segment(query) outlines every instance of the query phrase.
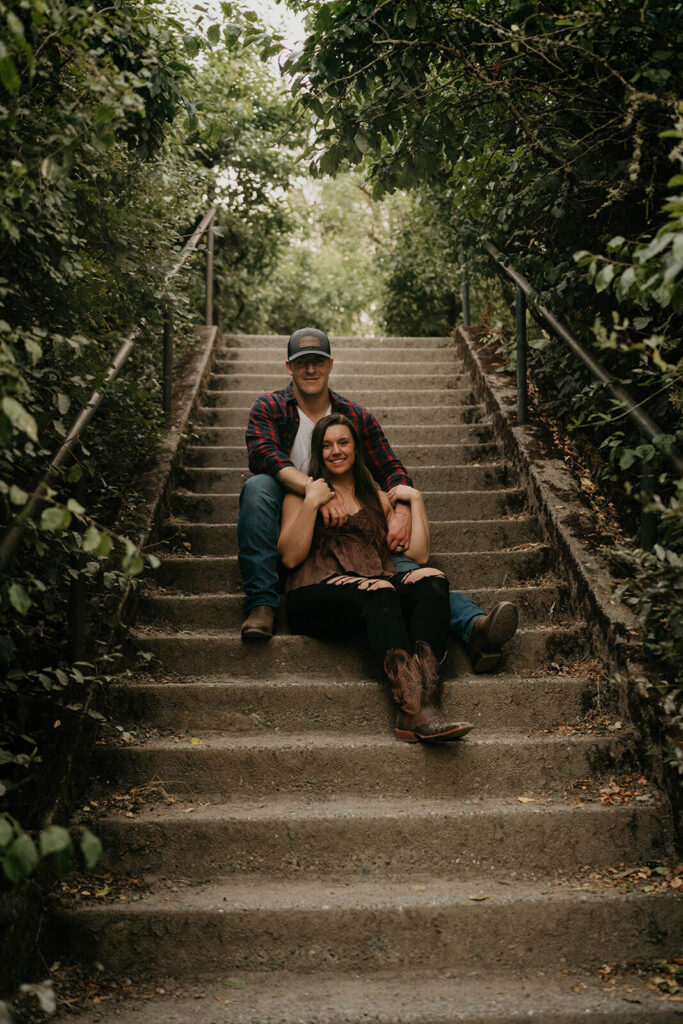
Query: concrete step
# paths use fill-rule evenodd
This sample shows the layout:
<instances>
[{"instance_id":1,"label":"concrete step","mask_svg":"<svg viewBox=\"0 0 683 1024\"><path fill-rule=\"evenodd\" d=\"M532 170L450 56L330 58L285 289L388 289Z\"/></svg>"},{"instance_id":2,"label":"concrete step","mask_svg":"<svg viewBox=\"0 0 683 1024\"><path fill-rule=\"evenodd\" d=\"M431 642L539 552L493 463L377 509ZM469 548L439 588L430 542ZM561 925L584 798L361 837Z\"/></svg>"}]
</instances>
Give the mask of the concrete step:
<instances>
[{"instance_id":1,"label":"concrete step","mask_svg":"<svg viewBox=\"0 0 683 1024\"><path fill-rule=\"evenodd\" d=\"M452 589L466 590L474 583L481 587L504 587L532 581L549 571L551 550L547 545L538 543L528 545L522 550L454 553L433 552L429 563L446 573ZM164 556L153 578L158 585L190 593L239 592L242 587L237 556L213 556L197 557L189 555L181 557Z\"/></svg>"},{"instance_id":2,"label":"concrete step","mask_svg":"<svg viewBox=\"0 0 683 1024\"><path fill-rule=\"evenodd\" d=\"M423 366L407 365L402 371L386 374L382 371L369 372L363 369L359 372L339 372L335 364L335 370L330 376L330 387L337 393L358 401L355 397L356 393L374 389L380 384L397 392L417 390L456 391L469 395L472 391L471 378L453 367L426 372ZM243 369L230 373L219 373L214 369L208 383L208 391L245 391L258 395L285 387L289 382L289 377L281 368L273 372L265 369L250 373Z\"/></svg>"},{"instance_id":3,"label":"concrete step","mask_svg":"<svg viewBox=\"0 0 683 1024\"><path fill-rule=\"evenodd\" d=\"M464 423L469 424L480 423L485 418L480 407L475 404L455 404L453 399L443 403L421 404L420 412L416 414L415 407L404 402L392 395L393 399L388 397L381 401L375 400L369 408L380 424L389 423L400 425L411 425L418 415L423 422L436 423L447 425ZM228 426L237 425L246 429L250 409L254 396L245 396L241 398L238 394L232 394L229 402L225 406L210 405L206 400L197 412L197 420L200 424L219 426ZM355 394L353 400L362 401Z\"/></svg>"},{"instance_id":4,"label":"concrete step","mask_svg":"<svg viewBox=\"0 0 683 1024\"><path fill-rule=\"evenodd\" d=\"M451 520L460 519L489 519L522 513L526 503L526 493L522 488L512 488L455 492L447 491L423 490L423 497L432 517ZM232 523L236 522L238 511L239 493L215 494L178 490L172 496L172 509L175 514L185 519L201 522Z\"/></svg>"},{"instance_id":5,"label":"concrete step","mask_svg":"<svg viewBox=\"0 0 683 1024\"><path fill-rule=\"evenodd\" d=\"M413 362L418 361L433 350L442 349L455 350L455 343L453 337L416 337L382 336L364 337L352 335L330 335L331 350L336 359L349 349L365 357L380 359L384 356L388 361L404 352L406 360ZM263 335L223 334L222 343L216 348L216 353L219 357L227 350L262 352L268 350L279 355L282 359L286 358L288 335Z\"/></svg>"},{"instance_id":6,"label":"concrete step","mask_svg":"<svg viewBox=\"0 0 683 1024\"><path fill-rule=\"evenodd\" d=\"M188 631L166 632L141 627L130 631L131 640L142 650L152 653L167 670L198 675L208 675L232 670L239 674L267 678L283 671L309 678L313 675L329 675L333 678L352 678L368 674L373 679L377 670L366 647L352 642L343 643L319 640L304 636L281 634L268 643L257 642L243 643L238 631ZM537 670L554 662L562 663L582 657L587 651L587 638L584 624L573 624L569 626L522 628L506 646L499 670L514 673L524 670ZM462 649L452 645L445 663L444 678L469 672L469 661Z\"/></svg>"},{"instance_id":7,"label":"concrete step","mask_svg":"<svg viewBox=\"0 0 683 1024\"><path fill-rule=\"evenodd\" d=\"M232 736L342 731L351 735L389 733L396 714L386 681L351 678L340 680L323 678L303 679L297 674L247 678L231 675L206 677L176 676L171 680L144 679L133 684L111 684L107 694L107 709L115 719L133 728L141 724L163 730L192 731L221 730ZM531 677L509 675L477 676L469 673L443 683L442 706L456 717L466 719L478 728L540 730L578 721L598 703L602 714L614 713L609 688L589 676L556 674Z\"/></svg>"},{"instance_id":8,"label":"concrete step","mask_svg":"<svg viewBox=\"0 0 683 1024\"><path fill-rule=\"evenodd\" d=\"M394 445L394 450L410 473L414 471L416 464L438 465L452 463L459 465L496 462L502 459L502 447L492 442L469 442L457 444L412 444ZM244 443L235 445L188 445L184 451L184 464L190 466L243 468L247 462L247 453Z\"/></svg>"},{"instance_id":9,"label":"concrete step","mask_svg":"<svg viewBox=\"0 0 683 1024\"><path fill-rule=\"evenodd\" d=\"M678 955L683 924L683 902L665 894L616 894L612 891L582 892L540 884L488 885L484 894L470 881L434 880L422 892L402 882L335 884L287 881L266 883L214 884L153 892L137 901L54 909L49 930L60 939L57 949L67 947L101 963L106 971L137 978L170 970L183 977L215 977L226 971L250 969L291 970L307 973L322 969L366 973L372 970L429 968L509 970L559 970L574 966L596 967L617 960L626 965Z\"/></svg>"},{"instance_id":10,"label":"concrete step","mask_svg":"<svg viewBox=\"0 0 683 1024\"><path fill-rule=\"evenodd\" d=\"M138 621L145 623L155 622L158 626L169 625L181 628L201 627L210 630L239 628L243 615L243 593L183 594L171 594L160 592L148 586L139 594ZM549 584L545 586L492 588L473 588L467 592L486 612L498 601L508 600L518 605L522 625L530 626L536 624L557 625L571 617L567 587ZM284 603L278 611L278 631L287 631Z\"/></svg>"},{"instance_id":11,"label":"concrete step","mask_svg":"<svg viewBox=\"0 0 683 1024\"><path fill-rule=\"evenodd\" d=\"M421 408L420 419L424 419L422 413L423 407L446 408L456 406L474 407L479 409L472 386L448 388L428 387L423 388L379 387L373 388L369 386L364 388L353 388L353 400L369 409L378 417L376 409L385 406L396 406L406 408ZM225 390L207 390L203 397L204 405L219 408L248 408L264 391L257 388L245 390L231 389ZM413 419L418 415L413 410ZM375 384L382 382L375 378Z\"/></svg>"},{"instance_id":12,"label":"concrete step","mask_svg":"<svg viewBox=\"0 0 683 1024\"><path fill-rule=\"evenodd\" d=\"M394 349L393 354L380 355L349 350L339 355L335 353L332 381L333 390L338 390L336 383L338 376L350 374L373 374L384 379L410 374L414 371L420 373L466 373L464 365L455 352L442 349L427 353L417 361L404 350ZM214 362L213 372L219 374L242 373L262 373L280 374L280 381L288 379L285 363L286 352L273 349L255 353L233 350L221 353ZM276 387L283 386L279 382Z\"/></svg>"},{"instance_id":13,"label":"concrete step","mask_svg":"<svg viewBox=\"0 0 683 1024\"><path fill-rule=\"evenodd\" d=\"M605 778L634 768L635 739L626 729L610 735L585 734L494 732L482 728L468 734L463 740L444 744L406 744L394 738L393 718L387 721L385 733L371 735L321 732L235 736L211 731L146 739L144 743L119 745L114 741L94 748L92 755L94 773L106 784L114 784L118 789L160 783L168 793L221 803L235 797L264 799L275 794L297 794L318 800L344 794L395 797L409 801L435 798L537 797L564 793L570 784L581 780Z\"/></svg>"},{"instance_id":14,"label":"concrete step","mask_svg":"<svg viewBox=\"0 0 683 1024\"><path fill-rule=\"evenodd\" d=\"M431 423L427 425L408 425L384 424L383 428L393 447L410 444L439 444L490 443L493 439L491 424L452 424L448 425ZM245 426L206 427L197 425L192 429L192 443L215 445L241 445L245 451Z\"/></svg>"},{"instance_id":15,"label":"concrete step","mask_svg":"<svg viewBox=\"0 0 683 1024\"><path fill-rule=\"evenodd\" d=\"M635 863L666 860L671 854L668 836L664 834L660 810L654 803L610 808L595 803L579 806L560 798L539 798L531 808L514 800L419 800L414 806L399 799L354 796L313 803L290 797L206 805L198 802L156 803L130 817L119 814L97 819L94 826L106 852L100 869L151 879L167 876L197 882L222 877L237 881L241 878L351 881L408 878L412 883L437 877L476 880L479 885L506 879L556 878L590 863L597 870L635 857Z\"/></svg>"},{"instance_id":16,"label":"concrete step","mask_svg":"<svg viewBox=\"0 0 683 1024\"><path fill-rule=\"evenodd\" d=\"M662 998L661 992L647 988L647 974L619 971L605 981L603 974L564 969L555 976L531 967L506 974L484 967L477 974L456 969L380 971L369 973L319 971L312 973L240 971L238 975L203 984L162 984L162 978L148 979L141 986L109 990L93 1009L69 1018L75 1024L194 1024L200 1015L206 1024L281 1024L368 1024L369 1017L378 1024L527 1024L531 1018L545 1024L674 1024L680 1021L680 1004Z\"/></svg>"},{"instance_id":17,"label":"concrete step","mask_svg":"<svg viewBox=\"0 0 683 1024\"><path fill-rule=\"evenodd\" d=\"M412 483L422 491L439 490L476 490L499 489L510 486L516 481L512 466L505 462L491 462L483 465L429 465L414 467L411 472ZM178 481L189 489L204 493L233 493L240 490L246 480L251 474L245 464L244 468L208 468L184 465Z\"/></svg>"},{"instance_id":18,"label":"concrete step","mask_svg":"<svg viewBox=\"0 0 683 1024\"><path fill-rule=\"evenodd\" d=\"M528 517L516 519L503 519L462 522L454 521L432 521L432 543L442 551L461 552L487 551L510 548L536 541L538 534L536 521ZM237 554L237 524L221 524L191 523L184 520L169 519L164 526L164 534L173 550L180 545L196 556L231 554Z\"/></svg>"}]
</instances>

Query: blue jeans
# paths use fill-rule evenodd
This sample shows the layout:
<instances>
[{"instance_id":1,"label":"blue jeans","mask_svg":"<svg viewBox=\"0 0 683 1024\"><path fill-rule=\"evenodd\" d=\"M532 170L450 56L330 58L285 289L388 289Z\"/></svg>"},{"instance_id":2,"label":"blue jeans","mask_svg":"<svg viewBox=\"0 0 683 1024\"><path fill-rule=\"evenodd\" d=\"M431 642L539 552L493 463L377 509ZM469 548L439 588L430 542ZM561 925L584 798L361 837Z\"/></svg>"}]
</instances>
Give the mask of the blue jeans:
<instances>
[{"instance_id":1,"label":"blue jeans","mask_svg":"<svg viewBox=\"0 0 683 1024\"><path fill-rule=\"evenodd\" d=\"M245 612L256 606L279 607L279 581L277 547L280 526L282 502L286 491L274 478L266 474L259 474L249 478L242 487L238 520L239 566L245 592ZM450 628L456 637L466 643L469 641L474 621L485 614L480 607L462 592L449 591ZM403 555L394 555L392 559L397 572L403 572L420 567L415 562Z\"/></svg>"}]
</instances>

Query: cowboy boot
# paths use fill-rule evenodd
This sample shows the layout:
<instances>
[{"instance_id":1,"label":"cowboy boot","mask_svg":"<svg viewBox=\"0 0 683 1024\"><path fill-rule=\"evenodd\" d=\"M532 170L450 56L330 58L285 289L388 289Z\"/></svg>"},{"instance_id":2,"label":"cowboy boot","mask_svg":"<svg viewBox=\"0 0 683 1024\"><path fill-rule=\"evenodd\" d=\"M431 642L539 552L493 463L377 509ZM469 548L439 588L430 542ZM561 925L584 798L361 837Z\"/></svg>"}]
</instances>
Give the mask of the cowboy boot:
<instances>
[{"instance_id":1,"label":"cowboy boot","mask_svg":"<svg viewBox=\"0 0 683 1024\"><path fill-rule=\"evenodd\" d=\"M413 728L416 738L424 742L441 742L459 739L473 728L472 724L465 722L452 722L447 719L437 705L439 687L438 683L440 666L429 644L423 641L416 641L415 661L420 670L423 682L422 705L419 715L415 717Z\"/></svg>"},{"instance_id":2,"label":"cowboy boot","mask_svg":"<svg viewBox=\"0 0 683 1024\"><path fill-rule=\"evenodd\" d=\"M396 718L396 737L406 742L419 742L414 730L414 722L420 716L423 687L422 675L416 661L403 649L393 649L388 652L384 661L384 670L392 685L392 696L398 707Z\"/></svg>"}]
</instances>

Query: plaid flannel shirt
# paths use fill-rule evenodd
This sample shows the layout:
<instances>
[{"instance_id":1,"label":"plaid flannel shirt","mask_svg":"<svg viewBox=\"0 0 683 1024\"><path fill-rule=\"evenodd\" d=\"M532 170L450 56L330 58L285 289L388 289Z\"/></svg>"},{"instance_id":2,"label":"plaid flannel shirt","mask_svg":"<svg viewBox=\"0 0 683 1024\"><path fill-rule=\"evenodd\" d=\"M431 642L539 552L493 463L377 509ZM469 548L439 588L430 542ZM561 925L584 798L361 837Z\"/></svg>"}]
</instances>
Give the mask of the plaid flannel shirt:
<instances>
[{"instance_id":1,"label":"plaid flannel shirt","mask_svg":"<svg viewBox=\"0 0 683 1024\"><path fill-rule=\"evenodd\" d=\"M251 407L246 436L250 471L255 474L266 473L274 477L285 467L294 466L289 456L299 427L298 409L292 385L290 382L286 387L260 396ZM344 414L355 424L362 442L365 462L378 485L385 490L401 483L412 484L403 465L393 452L377 420L367 409L337 394L330 389L331 412Z\"/></svg>"}]
</instances>

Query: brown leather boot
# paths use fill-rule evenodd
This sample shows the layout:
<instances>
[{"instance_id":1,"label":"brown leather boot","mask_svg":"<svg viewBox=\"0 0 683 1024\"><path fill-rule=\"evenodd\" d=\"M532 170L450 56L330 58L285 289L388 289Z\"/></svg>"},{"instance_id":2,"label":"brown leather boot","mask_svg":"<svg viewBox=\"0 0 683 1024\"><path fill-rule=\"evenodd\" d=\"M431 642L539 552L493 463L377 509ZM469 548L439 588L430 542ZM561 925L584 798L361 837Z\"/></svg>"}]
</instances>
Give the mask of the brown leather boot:
<instances>
[{"instance_id":1,"label":"brown leather boot","mask_svg":"<svg viewBox=\"0 0 683 1024\"><path fill-rule=\"evenodd\" d=\"M414 732L417 738L424 742L441 742L459 739L474 727L471 723L449 721L437 705L439 686L439 664L430 646L426 642L418 641L416 645L415 661L420 670L423 682L422 708L414 723Z\"/></svg>"},{"instance_id":2,"label":"brown leather boot","mask_svg":"<svg viewBox=\"0 0 683 1024\"><path fill-rule=\"evenodd\" d=\"M250 611L247 617L241 627L241 635L243 640L248 639L267 639L271 638L273 634L275 614L275 608L268 606L255 606Z\"/></svg>"},{"instance_id":3,"label":"brown leather boot","mask_svg":"<svg viewBox=\"0 0 683 1024\"><path fill-rule=\"evenodd\" d=\"M431 742L455 740L466 734L474 726L465 722L449 722L433 702L437 693L438 665L429 644L418 644L419 654L423 657L410 657L404 650L398 649L388 652L383 666L392 684L392 694L398 706L395 731L397 738L405 742ZM428 689L431 695L427 701L425 693Z\"/></svg>"},{"instance_id":4,"label":"brown leather boot","mask_svg":"<svg viewBox=\"0 0 683 1024\"><path fill-rule=\"evenodd\" d=\"M416 661L403 649L393 649L387 653L384 663L384 669L392 684L392 695L398 707L396 719L396 737L407 742L419 742L414 730L414 721L420 715L423 686L422 675Z\"/></svg>"}]
</instances>

